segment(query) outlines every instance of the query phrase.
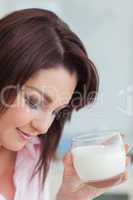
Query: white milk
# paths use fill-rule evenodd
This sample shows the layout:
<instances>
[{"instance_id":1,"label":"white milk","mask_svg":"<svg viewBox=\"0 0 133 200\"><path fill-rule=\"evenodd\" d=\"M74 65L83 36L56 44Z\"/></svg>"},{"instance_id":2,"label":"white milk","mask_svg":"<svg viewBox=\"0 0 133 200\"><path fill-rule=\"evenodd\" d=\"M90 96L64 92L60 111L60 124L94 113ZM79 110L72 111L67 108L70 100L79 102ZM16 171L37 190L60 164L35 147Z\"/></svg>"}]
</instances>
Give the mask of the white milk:
<instances>
[{"instance_id":1,"label":"white milk","mask_svg":"<svg viewBox=\"0 0 133 200\"><path fill-rule=\"evenodd\" d=\"M73 156L74 160L74 166L80 178L84 181L98 181L108 179L118 175L125 171L125 163L126 158L125 151L122 145L104 145L90 145L88 146L82 146L73 148L72 151Z\"/></svg>"}]
</instances>

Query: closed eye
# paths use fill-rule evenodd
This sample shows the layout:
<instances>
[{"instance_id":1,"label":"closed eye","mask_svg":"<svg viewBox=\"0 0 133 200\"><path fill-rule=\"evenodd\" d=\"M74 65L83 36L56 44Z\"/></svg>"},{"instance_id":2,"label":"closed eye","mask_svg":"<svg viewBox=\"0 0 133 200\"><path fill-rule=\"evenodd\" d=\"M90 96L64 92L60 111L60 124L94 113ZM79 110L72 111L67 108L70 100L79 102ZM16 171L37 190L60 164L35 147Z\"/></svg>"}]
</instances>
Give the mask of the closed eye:
<instances>
[{"instance_id":1,"label":"closed eye","mask_svg":"<svg viewBox=\"0 0 133 200\"><path fill-rule=\"evenodd\" d=\"M45 100L42 104L42 100L41 102L40 99L32 95L31 97L31 95L27 95L25 94L24 96L25 102L30 108L34 110L41 109L43 108L43 106L46 108L45 106L47 106L47 104ZM55 109L52 114L54 117L58 117L62 116L63 112L65 114L69 112L70 105L66 104L63 105Z\"/></svg>"},{"instance_id":2,"label":"closed eye","mask_svg":"<svg viewBox=\"0 0 133 200\"><path fill-rule=\"evenodd\" d=\"M29 97L25 95L24 99L25 97L25 102L30 108L34 109L38 109L40 106L40 104L37 98L34 98L30 96Z\"/></svg>"}]
</instances>

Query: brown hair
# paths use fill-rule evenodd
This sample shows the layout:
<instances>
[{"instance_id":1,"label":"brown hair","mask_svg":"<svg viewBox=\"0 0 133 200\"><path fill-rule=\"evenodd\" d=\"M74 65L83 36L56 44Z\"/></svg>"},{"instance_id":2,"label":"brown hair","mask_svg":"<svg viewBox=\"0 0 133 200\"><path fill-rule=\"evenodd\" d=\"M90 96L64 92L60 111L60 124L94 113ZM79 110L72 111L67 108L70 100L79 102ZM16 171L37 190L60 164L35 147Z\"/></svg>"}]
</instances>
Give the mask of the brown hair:
<instances>
[{"instance_id":1,"label":"brown hair","mask_svg":"<svg viewBox=\"0 0 133 200\"><path fill-rule=\"evenodd\" d=\"M71 72L76 72L78 77L78 82L74 93L69 104L69 106L60 111L59 115L57 116L49 129L47 134L41 135L39 136L42 143L43 147L39 160L36 167L36 172L43 172L43 183L45 182L46 176L49 169L50 163L53 158L59 143L60 138L66 121L70 121L73 110L78 110L86 105L94 102L99 85L99 80L96 68L90 59L88 58L87 53L79 37L70 29L68 25L61 20L57 15L50 11L36 8L30 8L13 12L0 20L0 50L1 48L0 57L0 93L3 88L9 85L20 85L21 88L29 78L40 69L53 68L58 66L60 64ZM17 94L14 94L14 91L10 90L6 94L6 98L8 102L13 102ZM1 114L7 109L0 103Z\"/></svg>"}]
</instances>

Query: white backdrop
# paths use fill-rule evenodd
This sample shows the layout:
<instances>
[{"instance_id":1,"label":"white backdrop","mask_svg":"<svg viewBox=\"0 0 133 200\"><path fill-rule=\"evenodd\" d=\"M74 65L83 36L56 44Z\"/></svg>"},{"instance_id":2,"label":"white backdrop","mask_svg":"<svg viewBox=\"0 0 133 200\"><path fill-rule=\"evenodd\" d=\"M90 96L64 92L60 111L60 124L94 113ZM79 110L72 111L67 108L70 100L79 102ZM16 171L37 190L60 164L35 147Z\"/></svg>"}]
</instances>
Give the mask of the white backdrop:
<instances>
[{"instance_id":1,"label":"white backdrop","mask_svg":"<svg viewBox=\"0 0 133 200\"><path fill-rule=\"evenodd\" d=\"M98 69L100 76L100 90L97 103L90 109L86 108L74 114L71 123L67 125L64 131L64 137L68 136L71 137L72 135L93 130L112 129L118 129L126 134L131 142L130 138L132 137L133 127L132 123L133 117L133 85L132 72L133 58L132 60L133 52L133 48L132 35L133 29L132 25L133 21L133 15L131 11L133 4L132 0L109 0L111 1L103 0L73 0L69 1L63 0L25 0L21 1L13 0L0 0L0 13L1 17L6 14L17 9L32 7L46 8L54 11L61 16L64 20L70 24L73 30L77 32L86 46L89 55L95 63Z\"/></svg>"},{"instance_id":2,"label":"white backdrop","mask_svg":"<svg viewBox=\"0 0 133 200\"><path fill-rule=\"evenodd\" d=\"M87 107L77 113L74 113L70 124L67 124L64 131L64 135L60 143L59 152L68 150L71 138L74 134L85 133L89 131L93 131L111 129L117 129L121 131L126 135L128 141L132 146L133 134L133 80L132 76L133 72L133 41L132 37L133 31L133 16L132 12L133 4L133 0L58 0L25 0L21 1L15 0L0 0L0 17L12 11L19 9L32 7L45 8L55 11L58 14L67 22L71 25L72 29L78 33L87 48L89 56L95 63L98 69L100 76L100 90L97 102L91 109ZM112 192L127 192L131 196L130 200L133 200L132 183L132 172L131 172L129 181L121 186L112 189ZM59 179L60 167L57 167L53 174L53 181L55 178ZM59 184L53 182L53 188Z\"/></svg>"}]
</instances>

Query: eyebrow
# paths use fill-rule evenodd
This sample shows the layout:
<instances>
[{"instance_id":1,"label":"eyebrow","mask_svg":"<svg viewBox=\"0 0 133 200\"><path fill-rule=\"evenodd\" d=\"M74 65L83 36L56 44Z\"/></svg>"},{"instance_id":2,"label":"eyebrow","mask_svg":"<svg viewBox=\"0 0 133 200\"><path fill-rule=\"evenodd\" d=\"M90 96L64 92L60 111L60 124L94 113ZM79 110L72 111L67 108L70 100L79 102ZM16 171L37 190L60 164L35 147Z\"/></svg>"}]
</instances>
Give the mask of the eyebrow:
<instances>
[{"instance_id":1,"label":"eyebrow","mask_svg":"<svg viewBox=\"0 0 133 200\"><path fill-rule=\"evenodd\" d=\"M36 91L42 96L44 97L49 104L53 102L53 99L45 92L43 92L39 89L33 86L25 85L25 87L30 88ZM66 107L67 105L68 107L68 104L64 104L55 109L56 110L58 110Z\"/></svg>"},{"instance_id":2,"label":"eyebrow","mask_svg":"<svg viewBox=\"0 0 133 200\"><path fill-rule=\"evenodd\" d=\"M48 103L52 103L53 101L51 97L45 92L43 92L39 89L33 86L26 85L25 87L32 89L36 91L46 99Z\"/></svg>"}]
</instances>

